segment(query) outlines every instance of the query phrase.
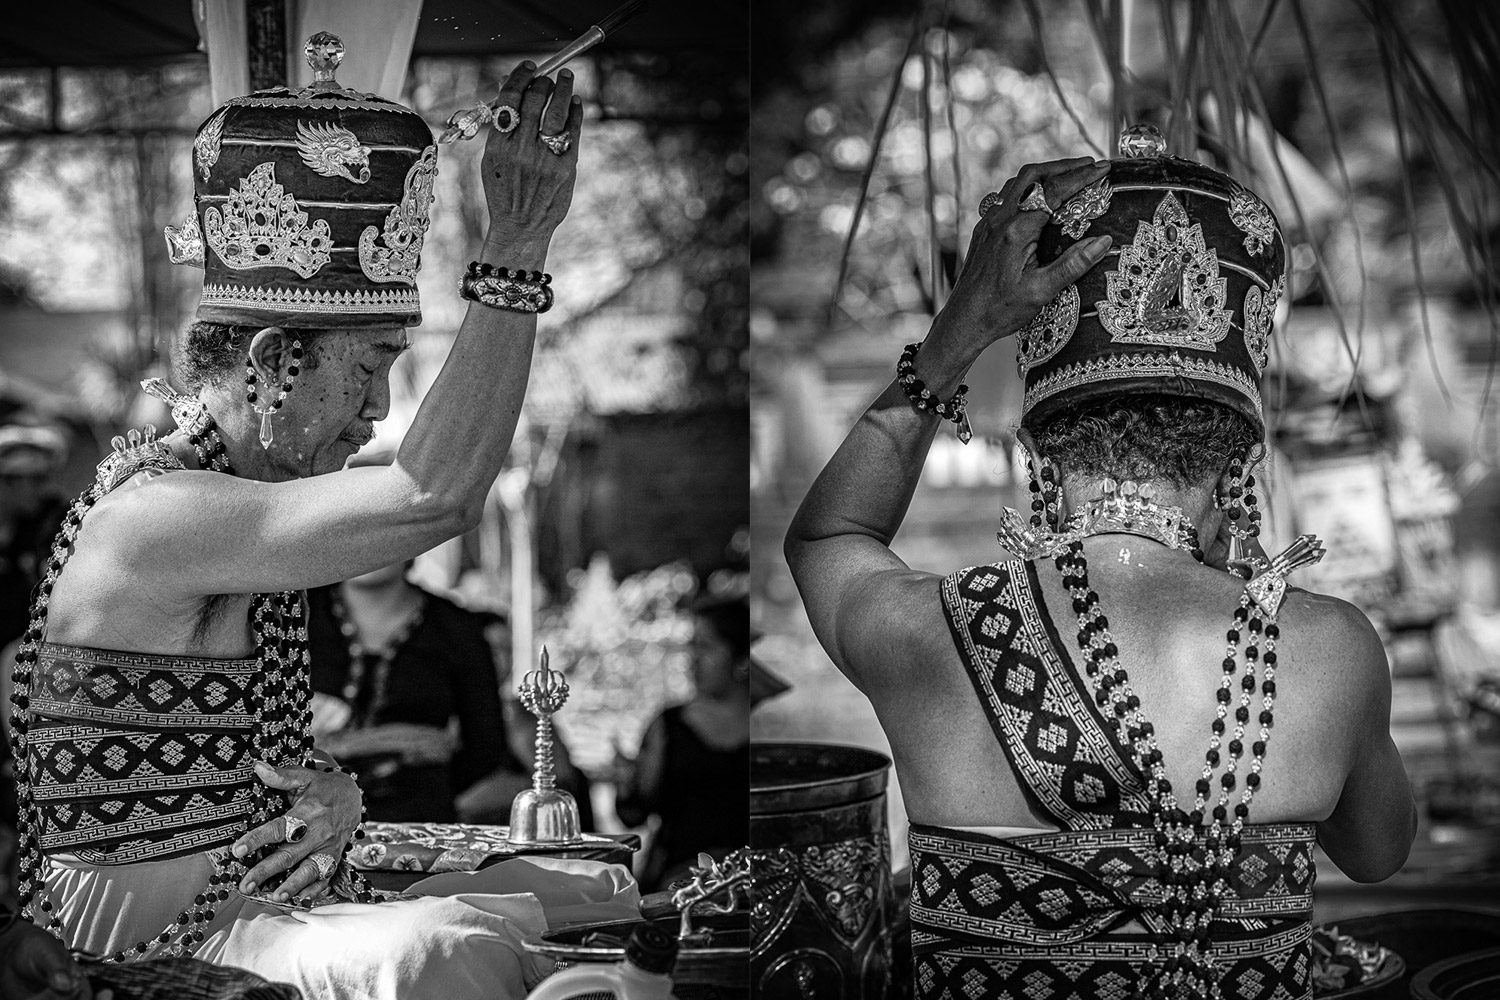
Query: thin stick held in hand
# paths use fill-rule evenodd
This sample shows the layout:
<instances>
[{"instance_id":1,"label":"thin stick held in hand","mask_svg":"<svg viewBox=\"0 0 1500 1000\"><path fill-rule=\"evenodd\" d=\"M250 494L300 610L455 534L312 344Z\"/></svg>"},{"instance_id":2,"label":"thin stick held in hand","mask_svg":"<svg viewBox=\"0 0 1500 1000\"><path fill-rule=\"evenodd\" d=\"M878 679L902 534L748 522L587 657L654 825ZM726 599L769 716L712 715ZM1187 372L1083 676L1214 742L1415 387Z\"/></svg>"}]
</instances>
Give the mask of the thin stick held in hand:
<instances>
[{"instance_id":1,"label":"thin stick held in hand","mask_svg":"<svg viewBox=\"0 0 1500 1000\"><path fill-rule=\"evenodd\" d=\"M592 48L644 11L647 0L629 0L567 45L542 61L533 76L544 76L561 68L568 62ZM477 135L481 127L491 123L500 104L498 97L491 102L478 104L472 108L456 112L447 119L447 127L438 140L443 143L452 143L461 139L467 140Z\"/></svg>"}]
</instances>

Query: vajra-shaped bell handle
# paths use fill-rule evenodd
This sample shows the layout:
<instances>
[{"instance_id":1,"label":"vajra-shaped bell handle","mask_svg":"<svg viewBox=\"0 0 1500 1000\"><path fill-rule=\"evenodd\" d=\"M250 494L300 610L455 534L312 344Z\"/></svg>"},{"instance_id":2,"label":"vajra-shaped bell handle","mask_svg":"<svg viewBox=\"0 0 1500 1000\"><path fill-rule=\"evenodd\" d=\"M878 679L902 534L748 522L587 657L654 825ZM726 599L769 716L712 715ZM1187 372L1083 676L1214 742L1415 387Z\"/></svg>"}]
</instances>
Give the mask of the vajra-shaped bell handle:
<instances>
[{"instance_id":1,"label":"vajra-shaped bell handle","mask_svg":"<svg viewBox=\"0 0 1500 1000\"><path fill-rule=\"evenodd\" d=\"M518 692L521 702L537 719L533 776L533 786L538 792L555 789L554 737L551 716L565 704L569 695L569 688L563 674L549 668L549 653L545 646L541 649L539 669L526 673Z\"/></svg>"}]
</instances>

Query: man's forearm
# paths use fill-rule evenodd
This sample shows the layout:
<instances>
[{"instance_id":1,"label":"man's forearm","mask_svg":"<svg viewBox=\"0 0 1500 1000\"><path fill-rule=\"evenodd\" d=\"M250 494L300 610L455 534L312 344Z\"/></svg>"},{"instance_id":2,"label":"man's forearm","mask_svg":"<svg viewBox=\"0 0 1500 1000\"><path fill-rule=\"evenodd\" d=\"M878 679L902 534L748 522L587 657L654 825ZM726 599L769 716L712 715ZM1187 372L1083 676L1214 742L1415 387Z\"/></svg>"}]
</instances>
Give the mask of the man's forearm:
<instances>
[{"instance_id":1,"label":"man's forearm","mask_svg":"<svg viewBox=\"0 0 1500 1000\"><path fill-rule=\"evenodd\" d=\"M441 498L459 509L477 510L502 467L516 429L529 376L537 324L536 315L494 308L471 302L446 363L425 398L399 452L398 463L425 494ZM549 238L493 236L486 241L479 260L509 269L544 270Z\"/></svg>"},{"instance_id":2,"label":"man's forearm","mask_svg":"<svg viewBox=\"0 0 1500 1000\"><path fill-rule=\"evenodd\" d=\"M841 535L863 534L888 545L903 520L918 483L925 459L935 435L945 422L937 416L916 411L899 382L892 381L864 413L815 482L794 519L787 539L788 558L794 558L798 545ZM971 353L948 345L952 342L940 336L930 336L916 357L914 374L940 399L951 399L975 358Z\"/></svg>"}]
</instances>

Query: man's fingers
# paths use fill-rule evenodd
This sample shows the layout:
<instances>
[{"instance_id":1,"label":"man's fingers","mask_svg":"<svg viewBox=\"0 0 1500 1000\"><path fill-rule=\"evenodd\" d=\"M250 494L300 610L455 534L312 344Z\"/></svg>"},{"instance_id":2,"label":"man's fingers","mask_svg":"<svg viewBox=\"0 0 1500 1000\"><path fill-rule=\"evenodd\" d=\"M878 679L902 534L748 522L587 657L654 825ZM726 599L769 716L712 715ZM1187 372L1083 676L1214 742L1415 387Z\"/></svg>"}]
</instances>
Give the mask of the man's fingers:
<instances>
[{"instance_id":1,"label":"man's fingers","mask_svg":"<svg viewBox=\"0 0 1500 1000\"><path fill-rule=\"evenodd\" d=\"M564 69L558 73L556 85L541 124L542 134L555 135L560 133L566 128L567 120L571 107L574 79L571 71Z\"/></svg>"},{"instance_id":2,"label":"man's fingers","mask_svg":"<svg viewBox=\"0 0 1500 1000\"><path fill-rule=\"evenodd\" d=\"M550 77L535 77L527 87L522 99L521 110L522 124L533 130L540 130L543 109L553 91L554 85ZM534 136L535 131L527 133Z\"/></svg>"},{"instance_id":3,"label":"man's fingers","mask_svg":"<svg viewBox=\"0 0 1500 1000\"><path fill-rule=\"evenodd\" d=\"M284 847L275 851L249 871L241 881L240 888L243 892L254 892L268 881L272 877L287 871L297 862L297 857L291 849Z\"/></svg>"},{"instance_id":4,"label":"man's fingers","mask_svg":"<svg viewBox=\"0 0 1500 1000\"><path fill-rule=\"evenodd\" d=\"M321 877L318 867L310 858L305 858L290 873L277 889L274 898L281 901L289 901L295 898L306 889L320 881Z\"/></svg>"},{"instance_id":5,"label":"man's fingers","mask_svg":"<svg viewBox=\"0 0 1500 1000\"><path fill-rule=\"evenodd\" d=\"M1108 174L1110 166L1109 161L1089 162L1081 166L1060 172L1045 181L1044 190L1048 204L1055 211L1080 192Z\"/></svg>"},{"instance_id":6,"label":"man's fingers","mask_svg":"<svg viewBox=\"0 0 1500 1000\"><path fill-rule=\"evenodd\" d=\"M1047 297L1049 299L1068 285L1075 283L1101 260L1105 257L1112 244L1112 237L1104 235L1075 243L1050 264L1039 268L1034 272L1049 290Z\"/></svg>"},{"instance_id":7,"label":"man's fingers","mask_svg":"<svg viewBox=\"0 0 1500 1000\"><path fill-rule=\"evenodd\" d=\"M258 778L269 787L287 791L300 791L311 783L313 773L306 768L294 767L274 768L263 761L254 761L254 769Z\"/></svg>"},{"instance_id":8,"label":"man's fingers","mask_svg":"<svg viewBox=\"0 0 1500 1000\"><path fill-rule=\"evenodd\" d=\"M525 60L515 67L500 87L498 97L500 105L513 107L519 109L522 98L533 78L536 66L531 60Z\"/></svg>"}]
</instances>

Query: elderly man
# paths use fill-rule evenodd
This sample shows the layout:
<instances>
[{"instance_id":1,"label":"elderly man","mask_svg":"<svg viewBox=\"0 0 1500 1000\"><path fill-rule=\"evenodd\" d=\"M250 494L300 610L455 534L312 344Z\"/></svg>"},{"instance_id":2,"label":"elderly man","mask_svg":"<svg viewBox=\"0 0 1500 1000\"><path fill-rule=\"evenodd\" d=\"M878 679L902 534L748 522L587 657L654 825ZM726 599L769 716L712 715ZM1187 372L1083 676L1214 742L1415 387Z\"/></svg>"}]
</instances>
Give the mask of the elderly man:
<instances>
[{"instance_id":1,"label":"elderly man","mask_svg":"<svg viewBox=\"0 0 1500 1000\"><path fill-rule=\"evenodd\" d=\"M98 480L71 508L47 566L14 672L12 736L19 767L22 912L76 948L118 960L189 954L294 983L310 996L515 995L526 963L515 943L538 921L538 896L472 896L381 902L342 861L356 837L362 801L356 780L312 747L303 592L411 557L474 525L512 439L528 376L537 315L553 302L544 267L551 236L570 208L582 114L567 71L553 84L524 62L506 79L481 164L490 225L478 258L460 279L470 306L448 359L390 467L343 468L389 408L388 373L420 316L415 279L437 165L430 129L418 115L395 103L341 87L333 77L343 46L325 34L307 45L316 80L305 90L276 89L229 101L201 126L193 146L196 211L168 234L175 259L206 267L200 306L175 361L191 396L157 384L179 427L163 439L132 433L100 467ZM611 873L573 872L589 899L635 892Z\"/></svg>"}]
</instances>

